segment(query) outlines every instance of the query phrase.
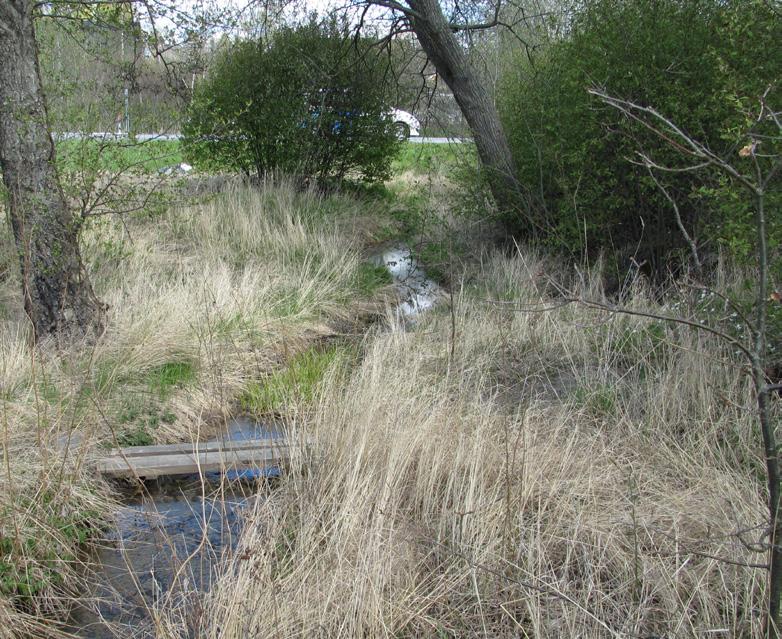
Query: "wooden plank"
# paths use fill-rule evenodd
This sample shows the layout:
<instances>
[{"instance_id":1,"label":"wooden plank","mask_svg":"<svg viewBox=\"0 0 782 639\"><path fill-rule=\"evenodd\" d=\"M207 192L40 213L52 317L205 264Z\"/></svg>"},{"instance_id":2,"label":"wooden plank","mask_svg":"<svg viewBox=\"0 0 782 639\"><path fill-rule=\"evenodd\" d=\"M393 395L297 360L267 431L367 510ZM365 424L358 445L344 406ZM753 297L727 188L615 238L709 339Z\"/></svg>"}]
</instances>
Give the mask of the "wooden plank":
<instances>
[{"instance_id":1,"label":"wooden plank","mask_svg":"<svg viewBox=\"0 0 782 639\"><path fill-rule=\"evenodd\" d=\"M153 478L165 475L190 474L205 472L261 468L280 465L289 459L289 445L282 440L247 440L232 442L211 442L207 444L180 444L168 446L133 447L121 450L97 462L97 470L102 474L114 477L126 476L133 477Z\"/></svg>"},{"instance_id":2,"label":"wooden plank","mask_svg":"<svg viewBox=\"0 0 782 639\"><path fill-rule=\"evenodd\" d=\"M134 446L121 449L111 449L109 456L141 457L148 456L182 454L192 454L196 452L212 452L222 450L241 450L267 448L286 448L290 445L282 438L268 438L267 439L214 441L197 443L182 443L166 445Z\"/></svg>"}]
</instances>

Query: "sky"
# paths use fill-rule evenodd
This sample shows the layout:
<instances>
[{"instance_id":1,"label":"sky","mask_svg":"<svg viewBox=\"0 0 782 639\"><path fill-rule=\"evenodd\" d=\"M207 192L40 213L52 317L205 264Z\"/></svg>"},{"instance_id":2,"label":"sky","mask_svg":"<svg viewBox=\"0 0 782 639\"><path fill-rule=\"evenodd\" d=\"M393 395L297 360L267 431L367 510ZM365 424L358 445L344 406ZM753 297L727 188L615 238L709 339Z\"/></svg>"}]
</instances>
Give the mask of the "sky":
<instances>
[{"instance_id":1,"label":"sky","mask_svg":"<svg viewBox=\"0 0 782 639\"><path fill-rule=\"evenodd\" d=\"M199 15L215 16L226 12L231 15L238 16L240 27L236 29L224 29L214 28L216 33L232 32L247 35L259 24L262 18L264 5L262 0L159 0L159 6L172 5L176 10L168 15L158 15L154 21L159 32L178 30L182 17L194 19ZM270 0L281 19L287 23L294 23L304 20L314 13L322 18L336 11L347 16L352 23L357 23L361 12L361 8L354 6L359 0ZM389 11L381 7L373 7L365 18L365 24L373 24L380 27L387 22Z\"/></svg>"}]
</instances>

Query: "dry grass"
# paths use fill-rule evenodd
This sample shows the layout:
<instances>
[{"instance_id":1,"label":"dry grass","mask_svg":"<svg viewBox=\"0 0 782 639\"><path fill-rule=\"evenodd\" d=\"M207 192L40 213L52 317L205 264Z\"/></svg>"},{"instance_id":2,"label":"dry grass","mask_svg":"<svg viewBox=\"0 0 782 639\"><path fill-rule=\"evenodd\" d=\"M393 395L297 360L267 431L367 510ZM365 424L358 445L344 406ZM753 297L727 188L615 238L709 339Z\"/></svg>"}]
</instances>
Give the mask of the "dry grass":
<instances>
[{"instance_id":1,"label":"dry grass","mask_svg":"<svg viewBox=\"0 0 782 639\"><path fill-rule=\"evenodd\" d=\"M178 607L183 598L163 597L156 612L157 636L222 638L319 636L710 637L755 636L759 634L766 572L747 565L764 561L741 544L737 530L754 539L765 515L751 394L731 354L713 338L655 323L567 306L542 314L518 309L553 302L548 279L559 267L527 253L511 258L488 254L454 286L454 317L443 307L404 332L389 313L390 330L374 330L366 337L362 361L353 369L335 368L319 394L317 411L301 412L291 434L306 433L314 444L295 458L291 474L249 514L238 550L217 587L198 606ZM50 344L31 352L11 266L0 273L0 379L2 442L0 487L0 576L16 585L15 593L0 590L0 638L57 634L40 619L61 613L81 590L78 540L113 507L112 494L89 470L89 462L106 446L140 428L158 442L210 436L236 408L236 395L354 312L363 210L349 209L340 224L322 220L323 200L285 186L263 185L259 192L236 191L199 207L179 209L125 226L107 218L87 230L85 252L98 293L110 306L109 328L97 345L59 352ZM656 309L639 285L629 304ZM602 295L596 278L577 284L590 297ZM6 241L0 264L14 264ZM31 599L18 592L24 582L36 593Z\"/></svg>"},{"instance_id":2,"label":"dry grass","mask_svg":"<svg viewBox=\"0 0 782 639\"><path fill-rule=\"evenodd\" d=\"M741 544L735 532L748 528L751 539L764 519L750 387L725 349L710 337L626 317L607 317L571 305L546 313L519 312L515 306L548 303L545 275L552 268L535 257L489 257L474 271L455 298L455 343L448 310L431 313L411 331L379 331L367 337L364 360L347 380L338 373L322 395L316 417L297 426L315 440L312 447L294 461L293 471L248 519L240 549L198 616L163 609L169 635L219 638L344 636L521 637L759 637L765 571L745 565L764 561ZM630 304L655 308L639 287ZM487 304L486 299L503 299L510 304ZM594 282L582 285L600 293Z\"/></svg>"},{"instance_id":3,"label":"dry grass","mask_svg":"<svg viewBox=\"0 0 782 639\"><path fill-rule=\"evenodd\" d=\"M237 409L236 398L248 381L264 375L321 336L333 333L332 324L354 315L358 272L361 244L323 216L324 201L313 193L297 193L291 184L268 183L253 191L235 190L202 205L176 209L151 217L125 221L101 217L85 231L83 252L99 297L110 306L107 333L94 345L75 345L65 353L49 343L31 351L10 242L4 238L0 288L0 629L0 636L42 636L44 631L32 625L36 616L61 614L81 588L76 547L114 506L110 491L90 470L90 460L118 441L181 441L212 436ZM343 218L360 215L342 206Z\"/></svg>"}]
</instances>

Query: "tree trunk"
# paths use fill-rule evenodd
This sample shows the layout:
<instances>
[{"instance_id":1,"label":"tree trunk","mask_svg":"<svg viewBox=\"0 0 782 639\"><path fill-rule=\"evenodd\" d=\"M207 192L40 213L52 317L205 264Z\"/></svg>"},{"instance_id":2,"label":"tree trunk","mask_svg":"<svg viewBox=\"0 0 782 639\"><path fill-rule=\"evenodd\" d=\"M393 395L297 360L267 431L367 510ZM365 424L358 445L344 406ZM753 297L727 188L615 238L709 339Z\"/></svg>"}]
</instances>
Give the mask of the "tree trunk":
<instances>
[{"instance_id":1,"label":"tree trunk","mask_svg":"<svg viewBox=\"0 0 782 639\"><path fill-rule=\"evenodd\" d=\"M486 173L491 191L497 205L502 213L523 217L524 232L533 235L535 228L527 201L517 177L516 167L496 108L487 91L472 67L441 10L438 0L406 0L411 11L407 16L421 46L436 69L438 74L450 88L471 130L482 165Z\"/></svg>"},{"instance_id":2,"label":"tree trunk","mask_svg":"<svg viewBox=\"0 0 782 639\"><path fill-rule=\"evenodd\" d=\"M0 0L0 168L7 193L9 216L21 267L24 305L33 327L36 340L48 335L77 336L102 331L104 308L95 296L82 264L78 245L79 220L69 209L59 183L55 163L55 149L47 124L47 117L40 77L32 13L33 2L29 0Z\"/></svg>"}]
</instances>

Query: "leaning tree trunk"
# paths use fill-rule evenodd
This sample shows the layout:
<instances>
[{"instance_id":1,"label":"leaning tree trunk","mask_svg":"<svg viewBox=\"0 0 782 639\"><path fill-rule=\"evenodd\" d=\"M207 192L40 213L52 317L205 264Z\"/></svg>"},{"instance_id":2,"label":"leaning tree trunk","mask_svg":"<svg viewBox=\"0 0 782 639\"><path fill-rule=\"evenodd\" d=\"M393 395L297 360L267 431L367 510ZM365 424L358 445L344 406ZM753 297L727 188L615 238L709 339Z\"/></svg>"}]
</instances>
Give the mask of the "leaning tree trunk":
<instances>
[{"instance_id":1,"label":"leaning tree trunk","mask_svg":"<svg viewBox=\"0 0 782 639\"><path fill-rule=\"evenodd\" d=\"M441 10L438 0L406 0L411 11L407 16L421 46L436 69L438 74L446 83L452 92L471 130L482 165L486 172L493 197L501 211L522 216L528 233L534 233L535 229L526 199L518 179L515 164L497 110L486 89L472 67Z\"/></svg>"},{"instance_id":2,"label":"leaning tree trunk","mask_svg":"<svg viewBox=\"0 0 782 639\"><path fill-rule=\"evenodd\" d=\"M8 197L9 216L21 267L24 305L37 339L47 335L74 336L101 331L103 324L104 308L94 294L81 260L78 241L79 219L69 210L56 172L54 143L49 132L38 63L31 0L0 0L0 167Z\"/></svg>"}]
</instances>

